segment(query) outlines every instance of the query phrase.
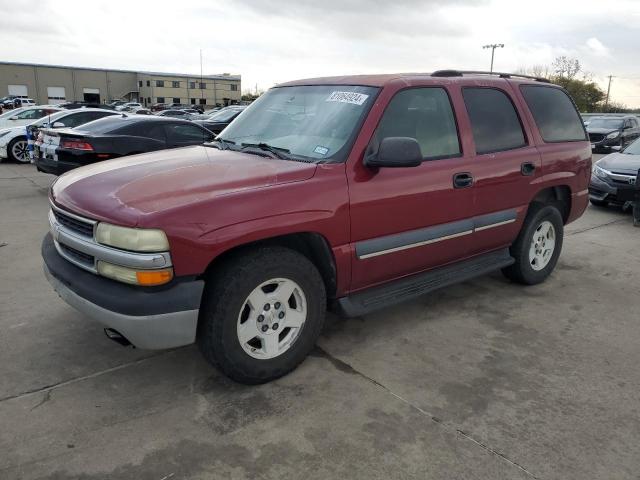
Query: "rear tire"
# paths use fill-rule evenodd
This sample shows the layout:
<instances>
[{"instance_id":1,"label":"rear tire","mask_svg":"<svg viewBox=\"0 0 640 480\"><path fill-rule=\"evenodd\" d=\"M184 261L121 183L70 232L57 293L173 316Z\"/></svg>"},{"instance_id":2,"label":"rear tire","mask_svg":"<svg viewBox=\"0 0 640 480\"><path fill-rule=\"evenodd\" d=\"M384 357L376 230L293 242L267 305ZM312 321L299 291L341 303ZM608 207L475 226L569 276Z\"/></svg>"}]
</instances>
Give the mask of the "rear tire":
<instances>
[{"instance_id":1,"label":"rear tire","mask_svg":"<svg viewBox=\"0 0 640 480\"><path fill-rule=\"evenodd\" d=\"M207 279L199 321L197 344L206 359L235 381L246 384L256 384L268 382L289 373L301 363L313 348L323 326L326 308L326 294L323 280L315 266L304 256L295 251L280 247L261 247L254 250L248 250L227 260Z\"/></svg>"},{"instance_id":2,"label":"rear tire","mask_svg":"<svg viewBox=\"0 0 640 480\"><path fill-rule=\"evenodd\" d=\"M529 208L525 221L518 237L510 249L510 253L515 260L514 264L501 270L506 277L515 282L528 285L534 285L543 282L551 273L554 269L561 251L563 240L563 221L560 211L553 205L534 203Z\"/></svg>"}]
</instances>

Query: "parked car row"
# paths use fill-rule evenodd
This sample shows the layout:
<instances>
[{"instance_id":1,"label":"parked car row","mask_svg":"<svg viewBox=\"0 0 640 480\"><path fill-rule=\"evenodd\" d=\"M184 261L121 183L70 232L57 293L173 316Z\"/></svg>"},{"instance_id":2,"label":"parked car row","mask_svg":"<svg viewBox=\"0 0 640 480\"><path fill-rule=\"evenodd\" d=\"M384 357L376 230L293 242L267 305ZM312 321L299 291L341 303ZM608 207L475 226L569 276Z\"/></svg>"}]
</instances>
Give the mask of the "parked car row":
<instances>
[{"instance_id":1,"label":"parked car row","mask_svg":"<svg viewBox=\"0 0 640 480\"><path fill-rule=\"evenodd\" d=\"M73 168L95 162L129 155L182 146L200 144L211 141L247 107L238 105L225 107L210 114L201 114L191 109L167 109L153 115L139 103L118 101L100 108L90 108L79 102L50 106L25 107L0 115L0 161L5 158L17 162L34 162L40 171L59 175ZM30 149L30 138L34 146Z\"/></svg>"}]
</instances>

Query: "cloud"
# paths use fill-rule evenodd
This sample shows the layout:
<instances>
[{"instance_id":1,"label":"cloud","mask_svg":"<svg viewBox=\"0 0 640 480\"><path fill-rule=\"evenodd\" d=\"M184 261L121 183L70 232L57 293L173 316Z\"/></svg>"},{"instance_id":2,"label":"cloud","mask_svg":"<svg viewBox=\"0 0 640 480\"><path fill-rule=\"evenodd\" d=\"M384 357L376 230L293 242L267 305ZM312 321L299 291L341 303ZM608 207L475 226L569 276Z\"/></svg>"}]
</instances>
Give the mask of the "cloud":
<instances>
[{"instance_id":1,"label":"cloud","mask_svg":"<svg viewBox=\"0 0 640 480\"><path fill-rule=\"evenodd\" d=\"M596 38L592 37L587 40L586 43L587 48L596 56L609 56L610 52L608 48L601 42Z\"/></svg>"}]
</instances>

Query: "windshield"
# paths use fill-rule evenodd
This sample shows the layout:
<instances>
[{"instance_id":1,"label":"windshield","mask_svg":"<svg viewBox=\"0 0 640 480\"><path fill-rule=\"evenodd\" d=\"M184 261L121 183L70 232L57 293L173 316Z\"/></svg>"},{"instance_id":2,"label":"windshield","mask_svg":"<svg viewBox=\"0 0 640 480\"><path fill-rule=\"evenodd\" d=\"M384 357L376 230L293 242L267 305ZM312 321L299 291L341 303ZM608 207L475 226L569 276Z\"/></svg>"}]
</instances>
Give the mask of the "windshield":
<instances>
[{"instance_id":1,"label":"windshield","mask_svg":"<svg viewBox=\"0 0 640 480\"><path fill-rule=\"evenodd\" d=\"M589 128L606 128L617 129L622 128L623 120L618 118L614 119L610 118L598 118L592 119L589 123Z\"/></svg>"},{"instance_id":2,"label":"windshield","mask_svg":"<svg viewBox=\"0 0 640 480\"><path fill-rule=\"evenodd\" d=\"M635 141L626 147L623 151L623 153L633 155L640 155L640 139L636 139Z\"/></svg>"},{"instance_id":3,"label":"windshield","mask_svg":"<svg viewBox=\"0 0 640 480\"><path fill-rule=\"evenodd\" d=\"M287 151L292 158L298 157L324 161L340 162L344 160L355 137L356 129L363 120L373 102L379 89L373 87L336 85L323 85L321 86L298 86L273 88L259 98L252 104L227 127L218 138L233 143L233 149L242 148L242 144L263 144Z\"/></svg>"}]
</instances>

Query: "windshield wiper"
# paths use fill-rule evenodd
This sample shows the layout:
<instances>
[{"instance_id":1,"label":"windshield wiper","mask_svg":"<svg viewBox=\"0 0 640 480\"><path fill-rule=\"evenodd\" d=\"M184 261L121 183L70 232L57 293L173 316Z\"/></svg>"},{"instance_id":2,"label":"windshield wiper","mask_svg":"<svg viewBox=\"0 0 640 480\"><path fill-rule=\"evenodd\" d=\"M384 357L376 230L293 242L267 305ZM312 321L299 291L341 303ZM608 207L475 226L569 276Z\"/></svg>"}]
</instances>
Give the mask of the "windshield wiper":
<instances>
[{"instance_id":1,"label":"windshield wiper","mask_svg":"<svg viewBox=\"0 0 640 480\"><path fill-rule=\"evenodd\" d=\"M275 155L278 159L290 160L290 150L285 148L273 146L263 142L258 143L243 143L240 145L244 148L257 148L261 150L267 151Z\"/></svg>"},{"instance_id":2,"label":"windshield wiper","mask_svg":"<svg viewBox=\"0 0 640 480\"><path fill-rule=\"evenodd\" d=\"M230 149L230 145L235 145L234 141L224 139L220 137L216 137L211 144L214 145L221 150L225 150Z\"/></svg>"}]
</instances>

